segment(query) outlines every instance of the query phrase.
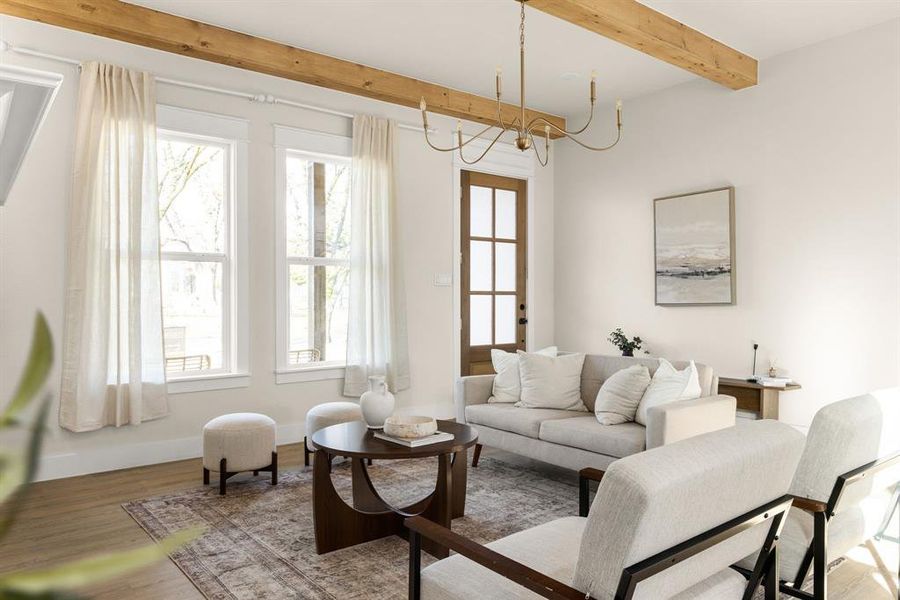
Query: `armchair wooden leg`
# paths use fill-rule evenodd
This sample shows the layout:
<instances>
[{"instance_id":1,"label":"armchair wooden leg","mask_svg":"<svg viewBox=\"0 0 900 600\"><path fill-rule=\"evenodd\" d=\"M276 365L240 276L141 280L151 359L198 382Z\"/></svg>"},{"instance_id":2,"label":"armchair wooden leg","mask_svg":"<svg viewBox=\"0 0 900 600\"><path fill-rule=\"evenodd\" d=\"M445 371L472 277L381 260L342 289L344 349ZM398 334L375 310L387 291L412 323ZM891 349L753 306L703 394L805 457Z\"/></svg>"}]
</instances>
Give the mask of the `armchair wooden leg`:
<instances>
[{"instance_id":1,"label":"armchair wooden leg","mask_svg":"<svg viewBox=\"0 0 900 600\"><path fill-rule=\"evenodd\" d=\"M206 468L204 466L203 471L203 484L205 485L209 485L210 481L210 471Z\"/></svg>"},{"instance_id":2,"label":"armchair wooden leg","mask_svg":"<svg viewBox=\"0 0 900 600\"><path fill-rule=\"evenodd\" d=\"M814 522L814 528L813 543L814 547L813 556L813 568L814 586L813 593L815 600L825 600L827 596L827 520L825 512L818 512L813 514Z\"/></svg>"},{"instance_id":3,"label":"armchair wooden leg","mask_svg":"<svg viewBox=\"0 0 900 600\"><path fill-rule=\"evenodd\" d=\"M307 438L308 437L304 436L303 441L304 464L305 468L310 466L310 453L308 447L308 443Z\"/></svg>"},{"instance_id":4,"label":"armchair wooden leg","mask_svg":"<svg viewBox=\"0 0 900 600\"><path fill-rule=\"evenodd\" d=\"M478 444L476 443L473 455L472 463L472 467L477 467L480 458L480 454L482 449L482 444Z\"/></svg>"},{"instance_id":5,"label":"armchair wooden leg","mask_svg":"<svg viewBox=\"0 0 900 600\"><path fill-rule=\"evenodd\" d=\"M408 596L409 600L420 600L421 596L421 535L415 531L410 531L409 544L410 551L409 558L409 592Z\"/></svg>"}]
</instances>

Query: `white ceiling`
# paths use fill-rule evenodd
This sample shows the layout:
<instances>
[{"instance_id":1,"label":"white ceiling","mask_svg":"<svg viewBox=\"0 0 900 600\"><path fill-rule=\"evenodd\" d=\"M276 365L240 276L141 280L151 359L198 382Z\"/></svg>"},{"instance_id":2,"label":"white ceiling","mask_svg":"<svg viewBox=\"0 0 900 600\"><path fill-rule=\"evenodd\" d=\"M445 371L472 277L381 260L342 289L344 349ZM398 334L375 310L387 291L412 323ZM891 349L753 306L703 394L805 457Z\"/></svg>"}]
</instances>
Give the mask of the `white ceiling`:
<instances>
[{"instance_id":1,"label":"white ceiling","mask_svg":"<svg viewBox=\"0 0 900 600\"><path fill-rule=\"evenodd\" d=\"M487 96L494 96L494 67L501 66L504 72L504 101L518 102L518 4L510 0L127 0L148 7ZM627 99L692 79L696 76L541 12L526 8L527 96L529 106L569 117L586 113L589 72L597 69L600 101L609 101L616 97ZM642 0L646 4L737 49L761 59L900 17L900 0Z\"/></svg>"}]
</instances>

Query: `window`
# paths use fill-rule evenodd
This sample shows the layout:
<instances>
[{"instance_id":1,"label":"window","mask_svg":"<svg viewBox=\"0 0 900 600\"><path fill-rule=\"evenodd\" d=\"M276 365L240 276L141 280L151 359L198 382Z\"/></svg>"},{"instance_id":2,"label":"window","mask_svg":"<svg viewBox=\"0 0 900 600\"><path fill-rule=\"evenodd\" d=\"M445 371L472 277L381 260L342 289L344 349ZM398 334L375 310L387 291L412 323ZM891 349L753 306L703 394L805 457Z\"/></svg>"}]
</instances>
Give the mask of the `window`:
<instances>
[{"instance_id":1,"label":"window","mask_svg":"<svg viewBox=\"0 0 900 600\"><path fill-rule=\"evenodd\" d=\"M278 382L340 377L346 354L350 270L349 263L351 212L349 138L276 127L278 174L279 273L278 366ZM320 371L314 375L290 376L300 371Z\"/></svg>"},{"instance_id":2,"label":"window","mask_svg":"<svg viewBox=\"0 0 900 600\"><path fill-rule=\"evenodd\" d=\"M245 265L244 222L236 216L243 207L246 143L233 137L234 119L168 107L159 107L157 153L164 338L167 378L172 382L246 376L246 337L241 324ZM246 380L203 385L175 386L175 392L246 385Z\"/></svg>"}]
</instances>

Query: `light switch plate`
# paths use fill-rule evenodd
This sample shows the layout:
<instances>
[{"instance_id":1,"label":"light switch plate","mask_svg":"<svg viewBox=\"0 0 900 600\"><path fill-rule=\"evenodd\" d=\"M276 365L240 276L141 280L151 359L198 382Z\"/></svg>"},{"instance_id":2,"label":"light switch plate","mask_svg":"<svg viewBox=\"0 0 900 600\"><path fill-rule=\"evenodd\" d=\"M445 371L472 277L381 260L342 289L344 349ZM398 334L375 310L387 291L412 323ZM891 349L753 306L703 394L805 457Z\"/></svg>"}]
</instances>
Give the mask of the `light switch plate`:
<instances>
[{"instance_id":1,"label":"light switch plate","mask_svg":"<svg viewBox=\"0 0 900 600\"><path fill-rule=\"evenodd\" d=\"M433 281L434 286L439 287L448 287L452 286L452 274L448 273L435 273Z\"/></svg>"}]
</instances>

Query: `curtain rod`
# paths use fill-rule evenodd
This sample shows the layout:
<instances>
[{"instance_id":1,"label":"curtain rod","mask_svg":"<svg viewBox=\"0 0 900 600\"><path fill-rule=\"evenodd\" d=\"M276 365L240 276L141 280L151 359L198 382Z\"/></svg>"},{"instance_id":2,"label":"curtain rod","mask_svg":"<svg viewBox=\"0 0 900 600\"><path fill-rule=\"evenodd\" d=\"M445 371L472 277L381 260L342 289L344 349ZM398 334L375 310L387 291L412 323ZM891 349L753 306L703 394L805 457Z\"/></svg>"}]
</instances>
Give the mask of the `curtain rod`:
<instances>
[{"instance_id":1,"label":"curtain rod","mask_svg":"<svg viewBox=\"0 0 900 600\"><path fill-rule=\"evenodd\" d=\"M279 104L350 119L354 117L353 113L348 113L324 107L294 101L267 94L258 94L194 83L182 80L160 77L156 77L156 81L159 83L247 99L252 102L275 105ZM14 46L3 40L0 40L0 52L10 51L22 55L45 59L72 65L79 68L81 64L78 60L42 52L21 46ZM402 123L397 123L397 128L421 132L425 130L420 126ZM436 129L430 128L428 133L434 133Z\"/></svg>"}]
</instances>

